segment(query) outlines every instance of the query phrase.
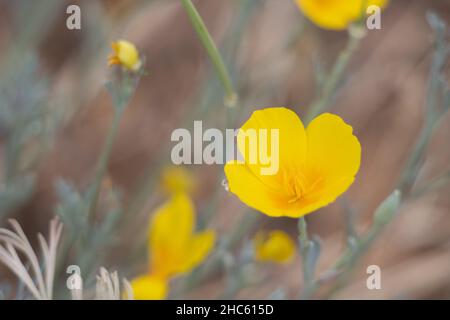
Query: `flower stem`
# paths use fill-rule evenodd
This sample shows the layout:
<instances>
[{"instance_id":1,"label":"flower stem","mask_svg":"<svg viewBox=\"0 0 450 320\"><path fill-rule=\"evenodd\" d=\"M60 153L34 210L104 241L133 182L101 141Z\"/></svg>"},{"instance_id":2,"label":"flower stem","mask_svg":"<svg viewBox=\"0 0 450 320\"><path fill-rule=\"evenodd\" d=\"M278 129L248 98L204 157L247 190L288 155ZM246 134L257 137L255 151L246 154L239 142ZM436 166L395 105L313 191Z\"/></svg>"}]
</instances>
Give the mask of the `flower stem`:
<instances>
[{"instance_id":1,"label":"flower stem","mask_svg":"<svg viewBox=\"0 0 450 320\"><path fill-rule=\"evenodd\" d=\"M112 152L112 148L116 137L118 132L119 126L123 111L123 108L114 108L114 117L110 129L108 133L103 147L98 162L91 194L92 196L90 204L89 209L88 217L93 218L95 214L96 209L100 191L100 187L104 176L106 172L110 157Z\"/></svg>"},{"instance_id":2,"label":"flower stem","mask_svg":"<svg viewBox=\"0 0 450 320\"><path fill-rule=\"evenodd\" d=\"M349 35L349 39L347 44L343 51L341 52L324 84L319 96L312 104L306 117L306 122L308 123L318 115L322 113L329 105L336 91L337 86L341 80L344 74L344 72L353 54L359 46L360 41L363 37L360 32L356 31L352 32L350 30Z\"/></svg>"},{"instance_id":3,"label":"flower stem","mask_svg":"<svg viewBox=\"0 0 450 320\"><path fill-rule=\"evenodd\" d=\"M399 184L399 189L403 191L406 194L408 194L414 183L422 164L423 157L429 142L431 138L434 131L434 120L429 120L430 118L428 115L427 118L416 143L413 151L411 155L408 159L407 163L401 177Z\"/></svg>"},{"instance_id":4,"label":"flower stem","mask_svg":"<svg viewBox=\"0 0 450 320\"><path fill-rule=\"evenodd\" d=\"M307 224L305 218L301 217L298 221L299 239L300 250L300 254L302 258L303 284L303 290L300 297L310 297L314 290L315 286L313 265L309 263L310 257L310 252L312 244L309 238L307 228Z\"/></svg>"},{"instance_id":5,"label":"flower stem","mask_svg":"<svg viewBox=\"0 0 450 320\"><path fill-rule=\"evenodd\" d=\"M427 185L420 187L416 190L411 193L411 197L416 198L417 198L425 194L438 189L446 185L450 182L450 170L449 170L444 173L432 179Z\"/></svg>"},{"instance_id":6,"label":"flower stem","mask_svg":"<svg viewBox=\"0 0 450 320\"><path fill-rule=\"evenodd\" d=\"M221 55L200 15L193 4L191 0L180 0L189 17L206 51L213 64L226 93L225 102L227 106L234 107L237 101L237 95L235 91L227 69Z\"/></svg>"}]
</instances>

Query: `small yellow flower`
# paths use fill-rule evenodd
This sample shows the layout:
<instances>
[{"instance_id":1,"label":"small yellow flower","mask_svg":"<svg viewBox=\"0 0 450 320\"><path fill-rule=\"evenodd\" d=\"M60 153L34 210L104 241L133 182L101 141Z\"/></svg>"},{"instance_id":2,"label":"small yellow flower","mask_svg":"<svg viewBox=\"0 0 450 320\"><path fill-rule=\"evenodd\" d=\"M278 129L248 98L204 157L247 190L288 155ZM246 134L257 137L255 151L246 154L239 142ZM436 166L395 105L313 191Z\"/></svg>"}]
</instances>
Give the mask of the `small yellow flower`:
<instances>
[{"instance_id":1,"label":"small yellow flower","mask_svg":"<svg viewBox=\"0 0 450 320\"><path fill-rule=\"evenodd\" d=\"M189 194L194 190L195 186L195 182L194 178L191 173L181 166L169 166L163 169L161 180L161 185L164 191L169 194L185 193Z\"/></svg>"},{"instance_id":2,"label":"small yellow flower","mask_svg":"<svg viewBox=\"0 0 450 320\"><path fill-rule=\"evenodd\" d=\"M148 239L149 253L149 274L136 278L132 283L134 294L136 299L163 299L167 297L168 287L168 281L173 277L183 274L188 273L204 261L212 249L216 238L215 232L211 230L194 233L195 221L194 207L188 196L182 193L178 193L173 195L169 201L156 210L150 222Z\"/></svg>"},{"instance_id":3,"label":"small yellow flower","mask_svg":"<svg viewBox=\"0 0 450 320\"><path fill-rule=\"evenodd\" d=\"M264 232L258 232L255 236L253 241L255 253L255 259L259 261L266 262L264 261L279 263L286 263L292 260L294 256L296 247L294 241L285 232L278 230L274 230L267 234Z\"/></svg>"},{"instance_id":4,"label":"small yellow flower","mask_svg":"<svg viewBox=\"0 0 450 320\"><path fill-rule=\"evenodd\" d=\"M327 205L348 189L353 182L360 166L361 148L359 141L352 133L352 127L346 124L339 116L326 113L318 116L305 129L299 117L291 110L284 108L269 108L255 111L250 118L240 129L237 136L238 148L245 161L229 161L225 166L225 173L227 177L229 190L240 198L242 202L270 216L276 217L283 216L298 218ZM268 131L274 129L279 129L279 169L277 173L272 175L261 175L263 164L259 162L253 163L248 161L245 133L248 129Z\"/></svg>"},{"instance_id":5,"label":"small yellow flower","mask_svg":"<svg viewBox=\"0 0 450 320\"><path fill-rule=\"evenodd\" d=\"M168 284L167 280L161 278L156 276L149 275L145 275L137 278L132 281L131 285L133 289L134 299L139 300L159 300L166 299L168 295Z\"/></svg>"},{"instance_id":6,"label":"small yellow flower","mask_svg":"<svg viewBox=\"0 0 450 320\"><path fill-rule=\"evenodd\" d=\"M384 8L388 4L389 0L295 0L298 6L305 16L318 26L322 28L334 30L342 30L347 28L352 23L360 19L366 12L366 8L372 5L375 5ZM366 7L362 8L365 3Z\"/></svg>"},{"instance_id":7,"label":"small yellow flower","mask_svg":"<svg viewBox=\"0 0 450 320\"><path fill-rule=\"evenodd\" d=\"M110 65L121 65L129 70L135 72L139 70L142 65L142 63L140 59L138 50L136 49L135 45L125 40L120 40L112 42L111 46L114 52L110 55L108 63Z\"/></svg>"}]
</instances>

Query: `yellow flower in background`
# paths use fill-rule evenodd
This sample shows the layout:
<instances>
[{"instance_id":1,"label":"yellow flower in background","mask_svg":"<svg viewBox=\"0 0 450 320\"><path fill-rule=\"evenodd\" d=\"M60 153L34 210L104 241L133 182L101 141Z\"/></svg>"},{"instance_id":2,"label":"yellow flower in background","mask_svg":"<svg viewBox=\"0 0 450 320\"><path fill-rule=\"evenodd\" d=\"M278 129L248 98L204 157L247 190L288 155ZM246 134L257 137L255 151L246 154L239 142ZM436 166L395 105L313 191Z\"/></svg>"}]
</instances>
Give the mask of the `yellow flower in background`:
<instances>
[{"instance_id":1,"label":"yellow flower in background","mask_svg":"<svg viewBox=\"0 0 450 320\"><path fill-rule=\"evenodd\" d=\"M161 180L161 186L164 191L169 194L185 193L189 194L194 190L195 186L195 180L191 173L182 166L169 166L163 169Z\"/></svg>"},{"instance_id":2,"label":"yellow flower in background","mask_svg":"<svg viewBox=\"0 0 450 320\"><path fill-rule=\"evenodd\" d=\"M156 211L151 221L149 233L150 269L152 274L163 278L170 277L189 272L203 262L212 249L215 242L215 232L211 230L195 233L195 217L193 205L189 197L181 193L175 195L165 204Z\"/></svg>"},{"instance_id":3,"label":"yellow flower in background","mask_svg":"<svg viewBox=\"0 0 450 320\"><path fill-rule=\"evenodd\" d=\"M110 55L108 63L110 65L121 65L129 70L135 72L139 70L142 65L142 63L140 59L138 50L136 49L135 45L125 40L117 40L119 41L112 42L111 46L114 52Z\"/></svg>"},{"instance_id":4,"label":"yellow flower in background","mask_svg":"<svg viewBox=\"0 0 450 320\"><path fill-rule=\"evenodd\" d=\"M139 300L159 300L166 299L168 295L168 280L156 276L150 275L145 275L137 278L132 281L131 285L133 289L134 299Z\"/></svg>"},{"instance_id":5,"label":"yellow flower in background","mask_svg":"<svg viewBox=\"0 0 450 320\"><path fill-rule=\"evenodd\" d=\"M265 262L286 263L292 260L294 256L296 248L294 241L284 231L276 230L269 233L262 232L258 232L255 236L253 241L255 253L255 259L259 261Z\"/></svg>"},{"instance_id":6,"label":"yellow flower in background","mask_svg":"<svg viewBox=\"0 0 450 320\"><path fill-rule=\"evenodd\" d=\"M339 30L345 29L352 23L363 17L366 13L367 6L375 5L383 8L388 4L389 0L295 0L298 6L305 16L318 26L326 29Z\"/></svg>"},{"instance_id":7,"label":"yellow flower in background","mask_svg":"<svg viewBox=\"0 0 450 320\"><path fill-rule=\"evenodd\" d=\"M249 206L270 216L276 217L285 216L295 218L303 216L329 204L350 187L360 167L361 147L359 142L352 132L352 127L346 124L339 116L327 113L317 116L305 129L299 117L291 110L284 108L269 108L255 111L247 122L239 130L237 138L239 151L243 155L244 161L229 161L225 166L225 172L228 182L229 190L238 196L240 200ZM249 129L258 130L263 129L268 130L279 129L279 171L273 175L261 175L262 164L258 162L250 164L245 155L245 132Z\"/></svg>"},{"instance_id":8,"label":"yellow flower in background","mask_svg":"<svg viewBox=\"0 0 450 320\"><path fill-rule=\"evenodd\" d=\"M168 281L173 277L190 272L204 261L212 249L215 242L216 235L214 231L208 230L201 232L194 232L195 222L194 206L188 196L182 193L177 193L170 198L169 201L156 210L150 222L148 239L149 253L149 273L133 280L131 284L134 292L135 299L163 299L167 297L168 293Z\"/></svg>"}]
</instances>

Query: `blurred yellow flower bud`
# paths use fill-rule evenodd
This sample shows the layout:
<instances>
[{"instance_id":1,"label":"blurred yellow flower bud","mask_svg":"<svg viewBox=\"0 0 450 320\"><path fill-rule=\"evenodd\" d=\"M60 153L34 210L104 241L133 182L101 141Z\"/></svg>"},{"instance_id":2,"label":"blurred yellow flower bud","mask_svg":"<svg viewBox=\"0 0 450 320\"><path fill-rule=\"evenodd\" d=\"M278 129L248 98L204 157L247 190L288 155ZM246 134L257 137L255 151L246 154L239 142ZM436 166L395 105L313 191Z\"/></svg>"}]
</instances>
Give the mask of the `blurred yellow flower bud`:
<instances>
[{"instance_id":1,"label":"blurred yellow flower bud","mask_svg":"<svg viewBox=\"0 0 450 320\"><path fill-rule=\"evenodd\" d=\"M169 166L164 168L161 176L161 186L163 190L169 194L185 193L189 194L194 190L195 186L195 180L191 173L183 167L179 166Z\"/></svg>"},{"instance_id":2,"label":"blurred yellow flower bud","mask_svg":"<svg viewBox=\"0 0 450 320\"><path fill-rule=\"evenodd\" d=\"M142 65L139 55L139 53L134 44L124 40L120 40L112 42L111 46L114 52L110 55L108 63L110 65L121 65L127 69L135 72L139 70Z\"/></svg>"},{"instance_id":3,"label":"blurred yellow flower bud","mask_svg":"<svg viewBox=\"0 0 450 320\"><path fill-rule=\"evenodd\" d=\"M268 233L262 232L258 232L254 238L253 242L254 246L255 254L255 260L265 262L286 263L291 261L294 256L296 247L294 241L284 232L279 230L275 230Z\"/></svg>"}]
</instances>

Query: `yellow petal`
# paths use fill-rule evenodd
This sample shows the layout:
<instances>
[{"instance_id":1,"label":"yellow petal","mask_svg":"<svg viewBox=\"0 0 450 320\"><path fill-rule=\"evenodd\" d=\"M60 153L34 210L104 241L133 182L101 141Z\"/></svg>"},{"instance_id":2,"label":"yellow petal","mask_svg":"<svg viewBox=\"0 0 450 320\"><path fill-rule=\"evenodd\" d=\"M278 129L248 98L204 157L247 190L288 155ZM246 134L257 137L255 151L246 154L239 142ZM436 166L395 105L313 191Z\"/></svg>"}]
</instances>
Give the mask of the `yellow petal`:
<instances>
[{"instance_id":1,"label":"yellow petal","mask_svg":"<svg viewBox=\"0 0 450 320\"><path fill-rule=\"evenodd\" d=\"M307 130L308 149L307 160L307 170L310 181L313 181L309 189L302 202L304 206L312 208L319 208L332 202L341 194L346 191L353 182L354 178L360 167L361 155L361 147L358 139L354 136L352 127L348 125L338 116L326 113L317 117L308 125Z\"/></svg>"},{"instance_id":2,"label":"yellow petal","mask_svg":"<svg viewBox=\"0 0 450 320\"><path fill-rule=\"evenodd\" d=\"M366 10L363 10L363 5L365 1L367 4L366 8L371 5L376 5L382 8L386 6L389 0L307 0L295 0L298 6L306 17L310 19L314 23L320 27L327 29L338 30L346 29L351 23L357 21L363 14L364 16Z\"/></svg>"},{"instance_id":3,"label":"yellow petal","mask_svg":"<svg viewBox=\"0 0 450 320\"><path fill-rule=\"evenodd\" d=\"M161 275L166 275L174 273L179 267L180 261L183 257L186 244L189 243L192 234L195 221L193 205L190 199L184 194L176 194L165 204L155 212L149 228L149 243L151 266L152 271L156 274Z\"/></svg>"},{"instance_id":4,"label":"yellow petal","mask_svg":"<svg viewBox=\"0 0 450 320\"><path fill-rule=\"evenodd\" d=\"M381 8L385 8L389 3L389 0L366 0L367 2L367 7L372 6L370 5L375 5Z\"/></svg>"},{"instance_id":5,"label":"yellow petal","mask_svg":"<svg viewBox=\"0 0 450 320\"><path fill-rule=\"evenodd\" d=\"M156 211L150 225L149 232L150 268L152 273L163 278L170 277L189 272L200 264L204 260L211 250L215 241L215 233L212 231L205 231L201 233L194 233L195 217L193 205L189 197L182 193L178 193L171 198L168 202Z\"/></svg>"},{"instance_id":6,"label":"yellow petal","mask_svg":"<svg viewBox=\"0 0 450 320\"><path fill-rule=\"evenodd\" d=\"M120 40L112 43L111 46L113 50L114 54L109 57L109 64L120 64L132 71L137 71L141 66L141 62L139 57L139 53L136 47L131 42L124 40Z\"/></svg>"},{"instance_id":7,"label":"yellow petal","mask_svg":"<svg viewBox=\"0 0 450 320\"><path fill-rule=\"evenodd\" d=\"M288 168L296 166L305 161L306 149L306 137L303 125L296 113L286 108L280 107L275 107L254 111L249 119L243 124L238 133L237 138L238 148L250 170L262 181L267 185L273 188L277 189L281 186L283 173L278 168ZM267 151L271 158L272 162L277 162L276 166L278 169L275 174L269 175L263 173L262 168L267 168L270 166L261 161L261 151L264 155ZM272 130L278 131L278 139L271 140ZM267 134L267 140L259 139L260 135L264 135ZM253 132L258 140L251 139ZM274 155L270 152L274 149ZM263 146L265 150L260 150Z\"/></svg>"},{"instance_id":8,"label":"yellow petal","mask_svg":"<svg viewBox=\"0 0 450 320\"><path fill-rule=\"evenodd\" d=\"M289 197L281 189L272 187L267 185L261 180L261 176L254 174L244 162L231 161L226 164L224 168L228 183L228 187L231 192L238 196L240 200L249 206L270 216L276 217L289 215Z\"/></svg>"},{"instance_id":9,"label":"yellow petal","mask_svg":"<svg viewBox=\"0 0 450 320\"><path fill-rule=\"evenodd\" d=\"M216 236L214 232L210 230L193 235L185 251L185 257L179 267L178 273L188 273L190 272L204 261L211 251L213 247L215 242Z\"/></svg>"},{"instance_id":10,"label":"yellow petal","mask_svg":"<svg viewBox=\"0 0 450 320\"><path fill-rule=\"evenodd\" d=\"M266 261L278 263L286 263L292 260L294 256L296 247L294 242L289 235L284 232L279 230L275 230L267 234L263 232L258 232L255 237L253 243L254 243L255 255L256 260L261 261Z\"/></svg>"},{"instance_id":11,"label":"yellow petal","mask_svg":"<svg viewBox=\"0 0 450 320\"><path fill-rule=\"evenodd\" d=\"M134 299L139 300L159 300L166 299L168 295L168 286L167 282L159 277L154 276L150 275L145 275L147 276L142 276L135 279L130 283L133 289Z\"/></svg>"},{"instance_id":12,"label":"yellow petal","mask_svg":"<svg viewBox=\"0 0 450 320\"><path fill-rule=\"evenodd\" d=\"M352 127L344 122L339 116L326 113L315 118L307 127L308 152L307 159L308 167L318 171L328 179L353 178L356 174L360 166L361 151L361 147L358 139L354 136Z\"/></svg>"}]
</instances>

